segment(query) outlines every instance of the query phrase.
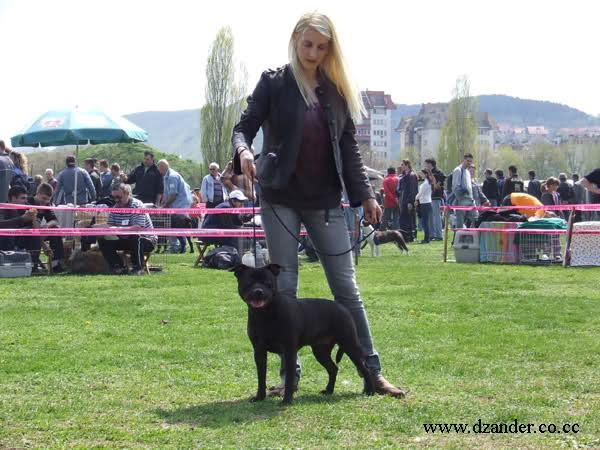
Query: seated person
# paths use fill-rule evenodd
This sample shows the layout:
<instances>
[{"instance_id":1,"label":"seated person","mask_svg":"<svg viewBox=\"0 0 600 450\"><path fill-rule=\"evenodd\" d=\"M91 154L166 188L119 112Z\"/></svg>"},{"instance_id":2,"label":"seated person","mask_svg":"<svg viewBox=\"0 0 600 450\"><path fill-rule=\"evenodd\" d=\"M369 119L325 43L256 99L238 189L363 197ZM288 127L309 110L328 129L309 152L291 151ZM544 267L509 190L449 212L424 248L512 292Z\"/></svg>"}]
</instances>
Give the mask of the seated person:
<instances>
[{"instance_id":1,"label":"seated person","mask_svg":"<svg viewBox=\"0 0 600 450\"><path fill-rule=\"evenodd\" d=\"M45 241L48 241L52 250L52 263L53 271L59 273L65 271L59 262L64 256L63 238L59 236L42 237L41 247L46 247ZM48 206L52 197L54 191L51 185L46 183L41 183L38 187L35 196L28 199L28 203L33 206ZM53 210L49 209L38 209L37 219L41 222L45 219L45 222L40 228L59 228L58 220Z\"/></svg>"},{"instance_id":2,"label":"seated person","mask_svg":"<svg viewBox=\"0 0 600 450\"><path fill-rule=\"evenodd\" d=\"M132 264L132 275L143 275L143 254L153 251L158 239L156 235L145 235L128 235L99 237L98 242L101 251L109 266L114 274L122 274L127 273L127 268L122 263L122 259L116 254L117 250L125 250L131 252ZM110 212L108 219L107 226L131 230L154 229L149 214L141 214ZM130 185L122 183L111 187L111 194L115 203L114 208L128 208L139 209L144 207L141 201L132 197L132 190Z\"/></svg>"},{"instance_id":3,"label":"seated person","mask_svg":"<svg viewBox=\"0 0 600 450\"><path fill-rule=\"evenodd\" d=\"M24 228L37 229L41 228L40 222L37 217L39 212L36 209L32 208L28 210L22 209L5 209L0 211L0 228L5 229L15 229ZM41 239L37 236L0 236L0 250L6 251L25 250L31 252L34 265L32 273L39 272L39 255L41 248ZM14 204L27 205L27 190L23 185L17 184L8 189L8 203Z\"/></svg>"},{"instance_id":4,"label":"seated person","mask_svg":"<svg viewBox=\"0 0 600 450\"><path fill-rule=\"evenodd\" d=\"M203 223L203 228L208 229L236 229L242 227L243 224L242 215L238 214L223 214L207 214ZM249 199L239 190L234 190L229 193L229 199L217 205L214 209L223 209L240 208L244 207L244 202ZM232 237L202 237L202 241L206 243L212 243L216 245L227 245L238 249L238 238Z\"/></svg>"},{"instance_id":5,"label":"seated person","mask_svg":"<svg viewBox=\"0 0 600 450\"><path fill-rule=\"evenodd\" d=\"M534 196L528 194L516 192L509 194L503 199L502 206L543 206L543 204ZM534 218L555 217L553 213L544 211L543 209L525 209L521 210L518 210L519 214L526 216L529 219Z\"/></svg>"}]
</instances>

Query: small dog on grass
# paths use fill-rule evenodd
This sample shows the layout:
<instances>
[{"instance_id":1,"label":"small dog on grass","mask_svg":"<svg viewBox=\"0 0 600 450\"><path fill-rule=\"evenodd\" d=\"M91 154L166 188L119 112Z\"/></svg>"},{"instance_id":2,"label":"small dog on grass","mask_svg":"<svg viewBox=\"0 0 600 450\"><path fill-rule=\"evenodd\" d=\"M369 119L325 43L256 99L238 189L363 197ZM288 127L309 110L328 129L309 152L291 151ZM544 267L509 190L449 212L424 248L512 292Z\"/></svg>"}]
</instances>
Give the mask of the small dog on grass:
<instances>
[{"instance_id":1,"label":"small dog on grass","mask_svg":"<svg viewBox=\"0 0 600 450\"><path fill-rule=\"evenodd\" d=\"M409 252L403 232L400 230L374 231L374 228L367 221L362 221L361 224L363 235L367 237L366 241L370 246L372 257L376 256L380 256L380 245L392 242L402 251Z\"/></svg>"},{"instance_id":2,"label":"small dog on grass","mask_svg":"<svg viewBox=\"0 0 600 450\"><path fill-rule=\"evenodd\" d=\"M329 381L322 394L333 394L338 368L331 358L331 351L336 343L339 347L335 361L339 363L344 352L350 358L364 379L365 393L372 396L375 392L374 379L366 367L355 324L350 312L342 305L334 301L322 299L292 299L279 294L277 288L277 277L280 271L280 265L270 264L261 268L254 268L243 265L238 265L231 269L237 278L239 294L248 307L248 321L247 332L253 346L258 378L258 387L256 395L250 401L261 401L266 398L267 352L284 354L286 363L285 389L282 404L292 403L293 393L296 388L295 375L297 352L303 346L310 345L317 360L328 371Z\"/></svg>"}]
</instances>

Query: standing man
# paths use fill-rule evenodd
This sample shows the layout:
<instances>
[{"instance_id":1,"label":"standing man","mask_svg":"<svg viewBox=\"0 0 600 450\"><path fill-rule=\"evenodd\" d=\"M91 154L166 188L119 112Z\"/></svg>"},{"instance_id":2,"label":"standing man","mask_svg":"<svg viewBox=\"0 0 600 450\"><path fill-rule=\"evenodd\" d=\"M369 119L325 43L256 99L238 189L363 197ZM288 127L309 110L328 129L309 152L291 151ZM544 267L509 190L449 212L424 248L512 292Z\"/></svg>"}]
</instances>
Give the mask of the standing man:
<instances>
[{"instance_id":1,"label":"standing man","mask_svg":"<svg viewBox=\"0 0 600 450\"><path fill-rule=\"evenodd\" d=\"M15 168L14 164L6 151L6 149L4 141L0 140L0 203L7 203L8 199L8 193L10 185L12 180L15 175Z\"/></svg>"},{"instance_id":2,"label":"standing man","mask_svg":"<svg viewBox=\"0 0 600 450\"><path fill-rule=\"evenodd\" d=\"M509 173L509 177L503 182L502 197L500 198L504 199L508 195L515 193L523 193L525 192L523 180L518 176L517 171L517 167L513 165L508 167Z\"/></svg>"},{"instance_id":3,"label":"standing man","mask_svg":"<svg viewBox=\"0 0 600 450\"><path fill-rule=\"evenodd\" d=\"M531 169L528 173L529 177L529 181L527 189L527 193L535 197L539 200L541 199L541 183L540 181L535 179L536 175L535 171Z\"/></svg>"},{"instance_id":4,"label":"standing man","mask_svg":"<svg viewBox=\"0 0 600 450\"><path fill-rule=\"evenodd\" d=\"M100 179L102 183L102 193L98 196L105 198L110 197L111 193L111 187L113 179L113 176L109 168L109 164L107 160L99 160L100 175Z\"/></svg>"},{"instance_id":5,"label":"standing man","mask_svg":"<svg viewBox=\"0 0 600 450\"><path fill-rule=\"evenodd\" d=\"M49 168L45 170L46 182L47 183L52 187L55 192L56 190L57 181L54 175L53 169Z\"/></svg>"},{"instance_id":6,"label":"standing man","mask_svg":"<svg viewBox=\"0 0 600 450\"><path fill-rule=\"evenodd\" d=\"M583 177L579 183L587 189L589 193L589 203L596 204L600 204L600 168L593 169L593 171ZM590 221L594 215L597 219L600 214L600 211L590 212Z\"/></svg>"},{"instance_id":7,"label":"standing man","mask_svg":"<svg viewBox=\"0 0 600 450\"><path fill-rule=\"evenodd\" d=\"M221 175L219 172L219 165L215 162L209 163L209 174L203 178L201 186L201 195L203 200L206 204L206 208L213 208L222 203L227 195L226 189L223 184L221 179Z\"/></svg>"},{"instance_id":8,"label":"standing man","mask_svg":"<svg viewBox=\"0 0 600 450\"><path fill-rule=\"evenodd\" d=\"M96 192L96 197L99 198L103 196L102 192L103 188L101 177L99 172L95 166L97 160L93 158L89 158L84 161L84 167L90 176Z\"/></svg>"},{"instance_id":9,"label":"standing man","mask_svg":"<svg viewBox=\"0 0 600 450\"><path fill-rule=\"evenodd\" d=\"M389 228L396 230L399 228L399 207L398 198L396 190L399 178L396 175L396 170L393 166L387 169L387 174L383 182L384 197L383 202L384 210L380 230L383 231Z\"/></svg>"},{"instance_id":10,"label":"standing man","mask_svg":"<svg viewBox=\"0 0 600 450\"><path fill-rule=\"evenodd\" d=\"M430 179L433 181L431 198L432 200L432 207L431 228L430 232L431 240L435 240L439 241L443 240L442 233L441 208L443 197L444 183L446 176L437 166L436 160L433 158L425 159L425 167L433 177Z\"/></svg>"},{"instance_id":11,"label":"standing man","mask_svg":"<svg viewBox=\"0 0 600 450\"><path fill-rule=\"evenodd\" d=\"M164 189L164 182L163 177L154 161L154 154L150 151L145 151L143 161L126 179L126 184L135 184L133 194L144 203L153 203L155 206L161 204L161 199Z\"/></svg>"},{"instance_id":12,"label":"standing man","mask_svg":"<svg viewBox=\"0 0 600 450\"><path fill-rule=\"evenodd\" d=\"M498 188L497 181L493 174L492 170L488 168L484 171L485 177L482 187L482 192L488 200L491 206L498 206L500 202L498 198Z\"/></svg>"},{"instance_id":13,"label":"standing man","mask_svg":"<svg viewBox=\"0 0 600 450\"><path fill-rule=\"evenodd\" d=\"M497 181L498 193L498 204L502 204L501 203L504 197L502 196L505 179L504 178L504 173L502 169L496 169L495 172L496 177Z\"/></svg>"},{"instance_id":14,"label":"standing man","mask_svg":"<svg viewBox=\"0 0 600 450\"><path fill-rule=\"evenodd\" d=\"M143 266L143 254L152 252L157 242L157 235L122 235L114 239L114 235L98 238L99 247L113 274L127 274L127 267L123 266L121 258L117 255L116 250L126 250L131 252L132 270L131 275L144 275ZM115 213L109 213L107 225L113 227L134 230L154 229L149 214ZM115 202L114 208L139 209L144 208L144 204L139 200L132 197L131 185L122 184L112 186L112 197Z\"/></svg>"},{"instance_id":15,"label":"standing man","mask_svg":"<svg viewBox=\"0 0 600 450\"><path fill-rule=\"evenodd\" d=\"M418 182L417 177L411 166L410 160L402 160L400 165L401 175L398 184L398 193L400 212L400 228L408 234L408 242L413 242L416 238L416 222L415 199L418 192Z\"/></svg>"},{"instance_id":16,"label":"standing man","mask_svg":"<svg viewBox=\"0 0 600 450\"><path fill-rule=\"evenodd\" d=\"M559 179L560 183L559 185L558 192L561 201L561 205L565 205L572 204L574 199L574 191L572 186L568 183L567 179L567 175L564 173L559 173ZM569 221L570 212L569 210L562 211L565 220Z\"/></svg>"},{"instance_id":17,"label":"standing man","mask_svg":"<svg viewBox=\"0 0 600 450\"><path fill-rule=\"evenodd\" d=\"M473 163L473 158L472 154L468 153L464 155L462 163L453 170L452 177L453 182L452 191L455 197L455 206L467 206L471 207L475 206L473 195L471 174L468 169ZM472 210L456 210L456 228L458 229L463 228L466 219L470 221L474 221L474 214Z\"/></svg>"},{"instance_id":18,"label":"standing man","mask_svg":"<svg viewBox=\"0 0 600 450\"><path fill-rule=\"evenodd\" d=\"M169 168L169 162L163 159L158 162L158 169L160 173L164 178L163 182L164 186L163 195L162 208L170 208L187 209L191 207L192 198L189 186L178 172ZM171 223L173 228L190 228L191 224L191 220L188 214L176 214L171 216ZM179 253L185 253L186 239L183 237L177 237L180 245ZM172 250L176 251L173 246ZM191 240L189 238L191 247Z\"/></svg>"},{"instance_id":19,"label":"standing man","mask_svg":"<svg viewBox=\"0 0 600 450\"><path fill-rule=\"evenodd\" d=\"M75 157L69 155L66 159L66 168L58 175L56 189L54 195L54 202L57 204L63 204L74 203L75 176L77 176L77 205L84 205L96 199L96 191L90 176L87 171L76 166Z\"/></svg>"}]
</instances>

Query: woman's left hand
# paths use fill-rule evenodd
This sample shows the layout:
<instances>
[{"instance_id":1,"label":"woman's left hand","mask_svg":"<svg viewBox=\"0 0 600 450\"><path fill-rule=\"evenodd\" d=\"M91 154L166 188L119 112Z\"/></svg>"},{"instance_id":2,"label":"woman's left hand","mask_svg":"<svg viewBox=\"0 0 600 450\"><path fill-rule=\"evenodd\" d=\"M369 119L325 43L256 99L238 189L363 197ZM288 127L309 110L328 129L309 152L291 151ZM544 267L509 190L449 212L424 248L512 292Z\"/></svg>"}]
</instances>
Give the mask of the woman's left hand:
<instances>
[{"instance_id":1,"label":"woman's left hand","mask_svg":"<svg viewBox=\"0 0 600 450\"><path fill-rule=\"evenodd\" d=\"M382 216L382 211L380 207L377 203L375 199L367 199L362 202L362 206L364 211L364 217L367 222L373 225L380 223Z\"/></svg>"}]
</instances>

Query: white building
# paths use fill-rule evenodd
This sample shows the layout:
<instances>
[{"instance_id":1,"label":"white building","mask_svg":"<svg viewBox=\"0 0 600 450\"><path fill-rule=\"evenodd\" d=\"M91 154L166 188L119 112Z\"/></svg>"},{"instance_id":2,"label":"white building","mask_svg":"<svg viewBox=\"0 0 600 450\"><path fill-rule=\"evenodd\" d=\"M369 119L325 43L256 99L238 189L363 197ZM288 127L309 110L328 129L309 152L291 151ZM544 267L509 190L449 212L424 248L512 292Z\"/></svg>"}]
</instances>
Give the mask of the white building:
<instances>
[{"instance_id":1,"label":"white building","mask_svg":"<svg viewBox=\"0 0 600 450\"><path fill-rule=\"evenodd\" d=\"M418 166L422 165L425 159L438 157L441 135L443 129L448 119L448 103L429 103L422 105L421 109L417 115L411 118L403 118L395 129L395 131L401 133L400 149L410 146L414 147L419 158L417 162ZM477 112L478 131L475 140L475 144L482 148L493 150L494 148L496 124L492 117L486 112Z\"/></svg>"},{"instance_id":2,"label":"white building","mask_svg":"<svg viewBox=\"0 0 600 450\"><path fill-rule=\"evenodd\" d=\"M397 109L389 94L385 94L384 91L371 91L367 90L361 92L362 100L367 111L367 115L363 117L361 121L356 124L357 132L357 138L359 145L367 145L370 149L374 150L384 159L391 159L392 125L392 117L391 110Z\"/></svg>"}]
</instances>

